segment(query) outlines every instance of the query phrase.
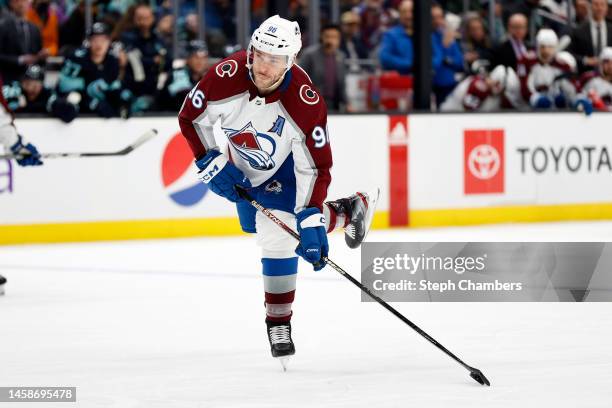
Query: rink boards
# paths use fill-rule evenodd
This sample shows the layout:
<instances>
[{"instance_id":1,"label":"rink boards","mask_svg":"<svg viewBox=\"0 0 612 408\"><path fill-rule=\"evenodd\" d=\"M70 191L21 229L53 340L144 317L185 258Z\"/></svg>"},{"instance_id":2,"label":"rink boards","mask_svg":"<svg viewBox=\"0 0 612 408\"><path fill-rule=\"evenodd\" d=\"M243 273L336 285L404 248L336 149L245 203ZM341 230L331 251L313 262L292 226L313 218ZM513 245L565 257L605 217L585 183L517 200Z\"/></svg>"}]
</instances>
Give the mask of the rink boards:
<instances>
[{"instance_id":1,"label":"rink boards","mask_svg":"<svg viewBox=\"0 0 612 408\"><path fill-rule=\"evenodd\" d=\"M374 222L374 227L463 225L495 222L612 219L612 140L610 136L612 116L599 113L587 118L579 114L414 115L405 116L371 115L330 116L328 124L334 157L333 178L328 197L333 198L364 188L381 187L381 198ZM83 159L48 159L42 168L22 168L0 159L0 244L240 234L233 205L211 193L196 179L192 156L181 135L175 117L122 120L79 119L69 125L50 119L19 119L17 129L43 152L76 151L114 151L124 147L150 128L158 129L159 135L127 156ZM225 138L219 131L217 140Z\"/></svg>"}]
</instances>

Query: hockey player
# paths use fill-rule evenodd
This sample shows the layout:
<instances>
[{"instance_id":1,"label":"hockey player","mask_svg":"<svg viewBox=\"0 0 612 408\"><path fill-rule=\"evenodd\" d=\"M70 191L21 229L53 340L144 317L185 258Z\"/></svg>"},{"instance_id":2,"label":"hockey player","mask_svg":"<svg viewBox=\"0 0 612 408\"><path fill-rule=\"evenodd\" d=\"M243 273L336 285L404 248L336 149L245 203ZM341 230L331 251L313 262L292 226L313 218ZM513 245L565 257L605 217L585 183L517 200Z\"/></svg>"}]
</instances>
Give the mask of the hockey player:
<instances>
[{"instance_id":1,"label":"hockey player","mask_svg":"<svg viewBox=\"0 0 612 408\"><path fill-rule=\"evenodd\" d=\"M483 112L494 111L502 109L521 109L525 104L520 93L520 84L517 75L511 67L506 67L502 65L498 65L491 73L487 74L483 73L471 76L463 80L453 91L447 98L441 106L441 111L479 111Z\"/></svg>"},{"instance_id":2,"label":"hockey player","mask_svg":"<svg viewBox=\"0 0 612 408\"><path fill-rule=\"evenodd\" d=\"M179 115L180 126L194 154L200 177L213 192L235 203L242 228L245 232L256 233L258 245L262 247L262 259L267 331L273 357L286 357L296 353L291 337L292 304L295 294L298 260L296 253L319 270L324 267L323 259L328 253L327 232L344 226L346 243L352 248L359 247L367 232L377 196L358 193L350 197L329 202L325 201L331 178L332 155L327 125L327 111L325 103L305 72L294 61L301 47L301 33L297 23L273 15L253 32L247 51L237 52L213 66L187 96ZM296 250L294 239L237 195L235 185L248 189L250 194L287 224L296 228L301 238ZM220 151L213 134L213 126L219 122L228 142L224 152Z\"/></svg>"},{"instance_id":3,"label":"hockey player","mask_svg":"<svg viewBox=\"0 0 612 408\"><path fill-rule=\"evenodd\" d=\"M0 145L2 145L5 151L18 155L17 163L21 166L35 166L42 165L38 151L35 146L28 142L20 135L17 132L13 122L13 115L1 91L0 94ZM4 286L7 280L2 276L0 276L0 295L4 293ZM3 86L2 79L0 76L0 90Z\"/></svg>"},{"instance_id":4,"label":"hockey player","mask_svg":"<svg viewBox=\"0 0 612 408\"><path fill-rule=\"evenodd\" d=\"M576 63L572 56L566 52L558 52L559 41L555 32L550 29L541 29L536 35L537 59L530 64L525 85L530 106L537 109L547 109L576 107L588 110L587 102L583 99L577 97L576 87L572 78L574 74Z\"/></svg>"},{"instance_id":5,"label":"hockey player","mask_svg":"<svg viewBox=\"0 0 612 408\"><path fill-rule=\"evenodd\" d=\"M2 91L6 101L10 109L17 114L24 113L48 113L68 123L76 117L77 111L75 107L64 99L60 98L50 89L46 88L43 83L44 79L44 71L39 65L30 65L20 82L14 81L10 84L4 84Z\"/></svg>"},{"instance_id":6,"label":"hockey player","mask_svg":"<svg viewBox=\"0 0 612 408\"><path fill-rule=\"evenodd\" d=\"M106 118L119 116L121 107L126 102L122 96L122 89L119 77L119 60L108 51L111 43L109 30L104 23L95 23L92 27L89 37L89 47L78 48L64 63L57 86L58 97L63 98L77 107L80 112L92 112Z\"/></svg>"},{"instance_id":7,"label":"hockey player","mask_svg":"<svg viewBox=\"0 0 612 408\"><path fill-rule=\"evenodd\" d=\"M583 96L588 97L596 110L603 111L612 111L612 47L607 47L602 50L599 60L599 71L585 73L581 79Z\"/></svg>"}]
</instances>

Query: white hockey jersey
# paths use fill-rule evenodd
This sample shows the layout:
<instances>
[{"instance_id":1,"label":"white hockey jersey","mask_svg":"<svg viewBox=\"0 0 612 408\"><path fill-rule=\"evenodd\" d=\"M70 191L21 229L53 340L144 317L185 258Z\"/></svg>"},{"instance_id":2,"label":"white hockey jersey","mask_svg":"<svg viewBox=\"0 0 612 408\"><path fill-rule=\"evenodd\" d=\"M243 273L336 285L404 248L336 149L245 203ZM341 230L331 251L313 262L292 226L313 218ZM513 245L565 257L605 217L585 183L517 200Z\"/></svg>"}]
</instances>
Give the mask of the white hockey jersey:
<instances>
[{"instance_id":1,"label":"white hockey jersey","mask_svg":"<svg viewBox=\"0 0 612 408\"><path fill-rule=\"evenodd\" d=\"M559 59L555 58L550 64L543 64L536 60L533 64L529 66L529 72L526 85L530 98L531 103L534 104L534 99L541 95L545 95L552 99L561 94L562 94L572 103L576 98L576 89L574 84L568 77L571 72L571 67Z\"/></svg>"},{"instance_id":2,"label":"white hockey jersey","mask_svg":"<svg viewBox=\"0 0 612 408\"><path fill-rule=\"evenodd\" d=\"M599 110L610 110L612 107L612 83L601 76L601 74L592 72L594 73L585 74L585 78L583 79L582 94L586 95L593 103L594 107Z\"/></svg>"},{"instance_id":3,"label":"white hockey jersey","mask_svg":"<svg viewBox=\"0 0 612 408\"><path fill-rule=\"evenodd\" d=\"M519 80L513 70L509 68L504 90L501 94L494 94L483 76L477 75L470 76L458 84L452 92L441 105L440 110L444 112L452 112L475 111L486 112L495 111L503 109L516 109L523 108L525 104L522 99Z\"/></svg>"},{"instance_id":4,"label":"white hockey jersey","mask_svg":"<svg viewBox=\"0 0 612 408\"><path fill-rule=\"evenodd\" d=\"M246 67L246 51L240 51L216 64L192 90L184 101L179 117L180 127L190 146L196 159L203 157L208 150L218 146L213 133L213 125L218 121L228 141L228 155L230 160L247 176L254 187L270 180L287 160L293 160L292 170L295 176L296 190L295 212L307 207L322 207L331 180L330 169L333 163L327 128L327 110L324 102L306 74L299 66L295 65L288 72L279 88L269 95L259 96Z\"/></svg>"}]
</instances>

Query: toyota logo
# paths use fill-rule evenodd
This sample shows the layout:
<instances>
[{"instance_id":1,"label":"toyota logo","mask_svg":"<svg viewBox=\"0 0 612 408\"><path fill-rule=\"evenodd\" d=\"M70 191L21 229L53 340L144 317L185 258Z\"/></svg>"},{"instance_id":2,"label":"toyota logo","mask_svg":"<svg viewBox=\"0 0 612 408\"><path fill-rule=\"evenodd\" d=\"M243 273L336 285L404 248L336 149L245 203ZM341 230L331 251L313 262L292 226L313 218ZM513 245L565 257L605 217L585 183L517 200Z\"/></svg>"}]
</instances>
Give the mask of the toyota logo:
<instances>
[{"instance_id":1,"label":"toyota logo","mask_svg":"<svg viewBox=\"0 0 612 408\"><path fill-rule=\"evenodd\" d=\"M468 157L468 168L473 176L479 179L485 180L493 178L499 171L501 161L499 153L493 146L486 144L482 144L473 148Z\"/></svg>"}]
</instances>

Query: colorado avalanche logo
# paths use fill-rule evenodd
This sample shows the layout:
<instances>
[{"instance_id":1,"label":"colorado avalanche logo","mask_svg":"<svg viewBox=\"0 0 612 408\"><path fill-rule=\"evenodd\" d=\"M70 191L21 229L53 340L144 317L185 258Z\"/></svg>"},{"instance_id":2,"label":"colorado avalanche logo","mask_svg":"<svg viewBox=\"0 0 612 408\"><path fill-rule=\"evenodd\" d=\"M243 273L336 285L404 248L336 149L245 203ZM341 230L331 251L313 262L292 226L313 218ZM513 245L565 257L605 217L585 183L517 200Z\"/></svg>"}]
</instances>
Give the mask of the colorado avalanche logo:
<instances>
[{"instance_id":1,"label":"colorado avalanche logo","mask_svg":"<svg viewBox=\"0 0 612 408\"><path fill-rule=\"evenodd\" d=\"M319 95L308 85L305 84L300 87L299 94L300 98L306 103L310 105L314 105L319 102Z\"/></svg>"},{"instance_id":2,"label":"colorado avalanche logo","mask_svg":"<svg viewBox=\"0 0 612 408\"><path fill-rule=\"evenodd\" d=\"M238 64L235 60L229 59L231 60L228 60L223 63L216 66L215 70L218 76L222 77L226 76L231 77L236 74L236 73L238 69Z\"/></svg>"},{"instance_id":3,"label":"colorado avalanche logo","mask_svg":"<svg viewBox=\"0 0 612 408\"><path fill-rule=\"evenodd\" d=\"M276 149L276 144L272 137L264 133L258 133L250 121L249 123L239 130L224 128L223 129L230 142L241 157L249 163L251 167L257 170L269 170L275 167L275 163L272 158Z\"/></svg>"}]
</instances>

